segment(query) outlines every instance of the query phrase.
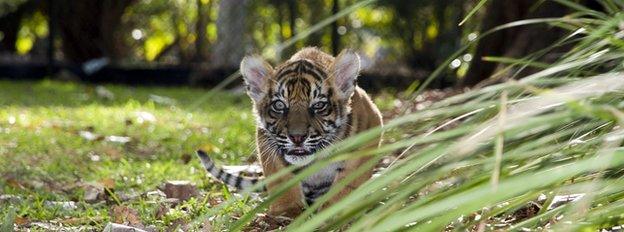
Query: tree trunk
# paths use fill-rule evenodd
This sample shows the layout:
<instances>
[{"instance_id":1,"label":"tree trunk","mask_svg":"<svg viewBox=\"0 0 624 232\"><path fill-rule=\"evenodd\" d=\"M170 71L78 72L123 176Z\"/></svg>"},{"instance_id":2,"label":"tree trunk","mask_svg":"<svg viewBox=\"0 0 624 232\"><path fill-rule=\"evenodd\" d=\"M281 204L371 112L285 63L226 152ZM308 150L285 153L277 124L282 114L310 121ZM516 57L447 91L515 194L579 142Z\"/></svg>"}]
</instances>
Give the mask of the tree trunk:
<instances>
[{"instance_id":1,"label":"tree trunk","mask_svg":"<svg viewBox=\"0 0 624 232\"><path fill-rule=\"evenodd\" d=\"M297 8L297 0L289 0L286 2L286 6L288 11L288 20L290 32L290 36L289 39L293 37L297 34L296 26ZM297 50L298 46L297 47L298 43L294 43L289 47L284 50L282 55L285 57L289 57L294 54Z\"/></svg>"},{"instance_id":2,"label":"tree trunk","mask_svg":"<svg viewBox=\"0 0 624 232\"><path fill-rule=\"evenodd\" d=\"M315 24L322 20L326 16L324 13L324 9L325 5L323 0L308 0L307 3L307 8L310 10L309 21L311 25ZM318 31L309 35L306 40L306 46L313 46L322 47L322 37L326 29L322 29Z\"/></svg>"},{"instance_id":3,"label":"tree trunk","mask_svg":"<svg viewBox=\"0 0 624 232\"><path fill-rule=\"evenodd\" d=\"M126 8L137 0L127 0L123 1L113 0L83 0L79 1L67 0L59 0L58 4L64 7L60 7L56 10L59 27L59 33L62 40L62 50L65 56L69 61L81 63L96 58L106 57L114 61L124 56L128 50L124 42L121 27L121 18Z\"/></svg>"},{"instance_id":4,"label":"tree trunk","mask_svg":"<svg viewBox=\"0 0 624 232\"><path fill-rule=\"evenodd\" d=\"M247 38L246 15L248 14L249 0L239 0L235 1L231 0L224 0L219 2L219 14L216 22L217 26L217 40L211 57L211 64L215 67L229 69L234 69L238 67L240 62L244 56L246 51L246 45L249 38Z\"/></svg>"},{"instance_id":5,"label":"tree trunk","mask_svg":"<svg viewBox=\"0 0 624 232\"><path fill-rule=\"evenodd\" d=\"M296 34L296 28L295 24L297 12L296 2L291 0L286 1L278 2L276 4L277 13L277 17L278 23L280 27L280 38L282 43L291 38ZM284 57L289 57L294 54L297 50L297 43L295 43L290 46L282 49L277 52L277 60L280 60ZM284 33L286 26L288 23L289 34Z\"/></svg>"},{"instance_id":6,"label":"tree trunk","mask_svg":"<svg viewBox=\"0 0 624 232\"><path fill-rule=\"evenodd\" d=\"M501 56L517 58L521 58L525 56L547 47L563 35L561 30L543 25L534 25L530 26L516 27L493 33L483 38L479 41L468 72L460 85L467 87L473 86L487 79L498 70L503 67L496 63L484 61L482 58L486 56ZM554 17L562 17L566 12L566 8L549 1L543 3L532 11L531 9L537 1L531 0L516 0L512 1L500 0L492 0L486 8L486 14L482 22L481 34L497 26L514 21L531 18Z\"/></svg>"},{"instance_id":7,"label":"tree trunk","mask_svg":"<svg viewBox=\"0 0 624 232\"><path fill-rule=\"evenodd\" d=\"M331 25L331 31L332 29L331 36L331 46L333 54L337 56L340 51L340 36L338 32L338 22L336 19ZM339 5L339 0L333 0L332 7L332 15L336 15L339 11L340 10Z\"/></svg>"},{"instance_id":8,"label":"tree trunk","mask_svg":"<svg viewBox=\"0 0 624 232\"><path fill-rule=\"evenodd\" d=\"M196 0L197 10L197 15L196 30L197 38L195 42L195 62L201 62L205 61L206 47L207 38L206 37L206 29L209 22L209 14L212 2L205 8L201 0Z\"/></svg>"},{"instance_id":9,"label":"tree trunk","mask_svg":"<svg viewBox=\"0 0 624 232\"><path fill-rule=\"evenodd\" d=\"M297 7L297 1L295 0L291 0L287 2L287 3L289 14L289 24L291 33L291 37L295 36L297 33L296 27Z\"/></svg>"},{"instance_id":10,"label":"tree trunk","mask_svg":"<svg viewBox=\"0 0 624 232\"><path fill-rule=\"evenodd\" d=\"M276 2L274 5L277 12L277 23L279 26L279 35L280 43L284 43L287 39L287 37L284 32L285 25L284 21L284 7L281 6L284 5L280 2ZM280 49L276 50L276 57L277 61L281 61L283 57L284 57L287 49Z\"/></svg>"}]
</instances>

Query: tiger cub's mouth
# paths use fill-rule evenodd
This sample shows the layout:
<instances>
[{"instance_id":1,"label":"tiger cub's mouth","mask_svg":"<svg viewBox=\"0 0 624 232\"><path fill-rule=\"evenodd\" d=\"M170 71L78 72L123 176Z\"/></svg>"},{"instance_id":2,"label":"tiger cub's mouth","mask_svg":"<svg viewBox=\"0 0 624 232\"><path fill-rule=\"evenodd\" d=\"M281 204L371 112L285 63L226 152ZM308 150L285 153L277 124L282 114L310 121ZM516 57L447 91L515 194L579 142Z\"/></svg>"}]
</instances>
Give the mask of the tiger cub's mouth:
<instances>
[{"instance_id":1,"label":"tiger cub's mouth","mask_svg":"<svg viewBox=\"0 0 624 232\"><path fill-rule=\"evenodd\" d=\"M285 161L289 164L297 166L303 166L307 165L313 161L314 159L314 153L318 150L314 148L299 147L295 147L293 148L288 148L281 150L283 151L282 156L284 160Z\"/></svg>"},{"instance_id":2,"label":"tiger cub's mouth","mask_svg":"<svg viewBox=\"0 0 624 232\"><path fill-rule=\"evenodd\" d=\"M311 155L312 153L311 151L304 148L293 148L288 151L287 154L293 156L304 156Z\"/></svg>"}]
</instances>

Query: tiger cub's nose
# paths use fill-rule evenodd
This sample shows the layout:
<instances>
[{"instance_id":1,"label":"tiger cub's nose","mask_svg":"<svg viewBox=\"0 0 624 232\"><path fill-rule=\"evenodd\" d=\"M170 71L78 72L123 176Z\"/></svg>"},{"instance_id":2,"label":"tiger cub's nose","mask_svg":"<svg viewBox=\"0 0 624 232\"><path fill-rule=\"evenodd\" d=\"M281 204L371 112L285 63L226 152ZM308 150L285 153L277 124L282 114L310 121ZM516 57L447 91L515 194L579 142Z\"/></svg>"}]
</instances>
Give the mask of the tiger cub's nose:
<instances>
[{"instance_id":1,"label":"tiger cub's nose","mask_svg":"<svg viewBox=\"0 0 624 232\"><path fill-rule=\"evenodd\" d=\"M308 135L300 134L289 134L289 137L292 142L297 145L301 145L305 140L307 136Z\"/></svg>"}]
</instances>

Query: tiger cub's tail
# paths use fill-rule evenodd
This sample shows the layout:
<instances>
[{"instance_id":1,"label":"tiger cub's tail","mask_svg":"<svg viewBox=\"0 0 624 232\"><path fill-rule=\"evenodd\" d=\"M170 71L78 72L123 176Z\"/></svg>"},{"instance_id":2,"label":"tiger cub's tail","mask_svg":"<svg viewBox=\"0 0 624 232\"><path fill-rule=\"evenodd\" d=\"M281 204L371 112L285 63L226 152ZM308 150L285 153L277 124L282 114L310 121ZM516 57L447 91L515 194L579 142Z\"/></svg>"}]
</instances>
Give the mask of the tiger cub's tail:
<instances>
[{"instance_id":1,"label":"tiger cub's tail","mask_svg":"<svg viewBox=\"0 0 624 232\"><path fill-rule=\"evenodd\" d=\"M197 150L196 154L200 159L203 166L213 177L227 185L235 188L241 190L247 190L254 186L260 179L256 177L244 177L232 174L226 172L221 168L217 166L213 161L207 154L207 153L201 150ZM260 189L255 190L258 192L265 191L265 187L264 186Z\"/></svg>"}]
</instances>

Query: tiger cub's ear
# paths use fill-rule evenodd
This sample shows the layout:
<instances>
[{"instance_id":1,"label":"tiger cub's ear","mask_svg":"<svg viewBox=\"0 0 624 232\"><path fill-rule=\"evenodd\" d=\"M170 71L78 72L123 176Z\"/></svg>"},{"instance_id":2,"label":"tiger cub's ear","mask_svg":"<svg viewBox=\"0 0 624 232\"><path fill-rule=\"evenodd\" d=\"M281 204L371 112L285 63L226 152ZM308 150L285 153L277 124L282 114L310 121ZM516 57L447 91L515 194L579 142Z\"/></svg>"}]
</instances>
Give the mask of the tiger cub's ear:
<instances>
[{"instance_id":1,"label":"tiger cub's ear","mask_svg":"<svg viewBox=\"0 0 624 232\"><path fill-rule=\"evenodd\" d=\"M346 99L350 98L355 88L356 83L356 79L359 74L360 68L360 59L358 55L353 50L346 49L341 52L335 59L334 63L331 69L331 75L330 79L333 85L337 90L338 94L341 98Z\"/></svg>"},{"instance_id":2,"label":"tiger cub's ear","mask_svg":"<svg viewBox=\"0 0 624 232\"><path fill-rule=\"evenodd\" d=\"M268 90L270 78L273 73L273 68L259 56L253 54L253 56L245 56L241 63L240 68L243 78L247 87L247 92L254 102L258 102L264 97Z\"/></svg>"}]
</instances>

